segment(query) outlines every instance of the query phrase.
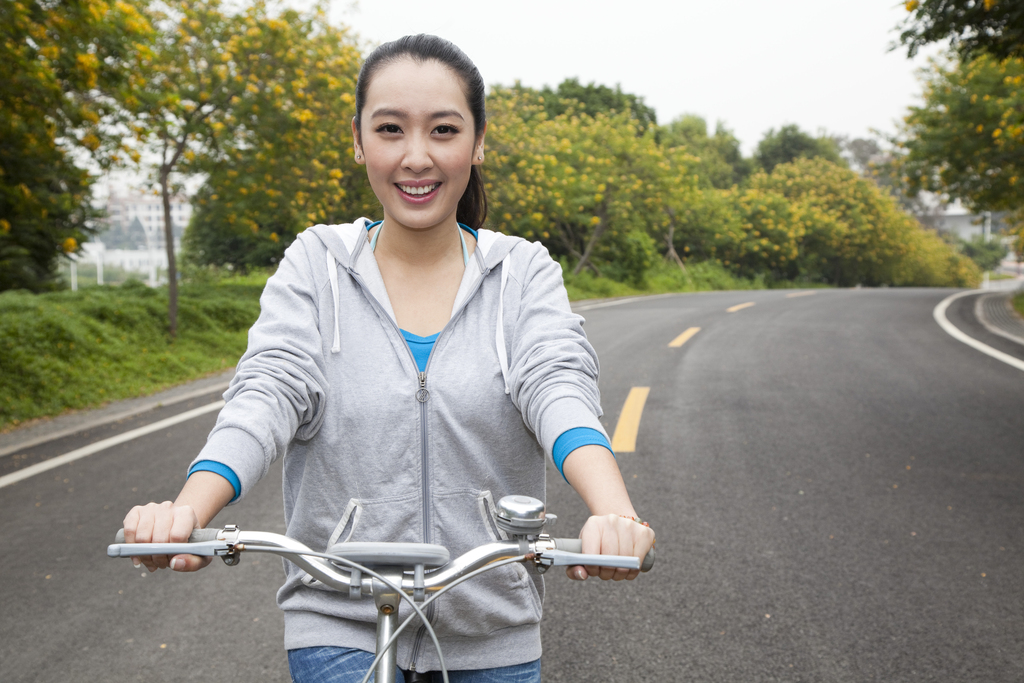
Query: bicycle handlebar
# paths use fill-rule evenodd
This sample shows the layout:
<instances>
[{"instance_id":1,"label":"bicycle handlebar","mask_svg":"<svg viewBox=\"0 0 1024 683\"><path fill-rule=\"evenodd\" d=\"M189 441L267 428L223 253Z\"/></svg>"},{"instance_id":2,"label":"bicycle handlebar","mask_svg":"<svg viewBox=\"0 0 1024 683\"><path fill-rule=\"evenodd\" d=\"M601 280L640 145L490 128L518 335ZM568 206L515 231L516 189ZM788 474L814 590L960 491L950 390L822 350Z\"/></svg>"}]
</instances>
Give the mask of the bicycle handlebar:
<instances>
[{"instance_id":1,"label":"bicycle handlebar","mask_svg":"<svg viewBox=\"0 0 1024 683\"><path fill-rule=\"evenodd\" d=\"M124 529L117 532L115 544L108 546L107 553L110 557L189 554L205 556L237 557L238 551L261 550L285 556L313 577L336 590L369 594L373 591L371 578L357 573L359 583L354 585L350 572L323 558L300 542L279 534L264 532L248 532L228 527L222 529L196 529L186 543L124 543ZM423 582L417 586L414 576L403 576L401 589L410 593L416 588L430 592L436 591L458 578L493 562L518 557L535 561L540 567L586 565L593 565L649 571L654 565L655 552L652 548L641 564L636 557L608 555L583 555L581 539L560 539L541 536L534 541L518 540L493 542L473 549L443 566L423 574Z\"/></svg>"}]
</instances>

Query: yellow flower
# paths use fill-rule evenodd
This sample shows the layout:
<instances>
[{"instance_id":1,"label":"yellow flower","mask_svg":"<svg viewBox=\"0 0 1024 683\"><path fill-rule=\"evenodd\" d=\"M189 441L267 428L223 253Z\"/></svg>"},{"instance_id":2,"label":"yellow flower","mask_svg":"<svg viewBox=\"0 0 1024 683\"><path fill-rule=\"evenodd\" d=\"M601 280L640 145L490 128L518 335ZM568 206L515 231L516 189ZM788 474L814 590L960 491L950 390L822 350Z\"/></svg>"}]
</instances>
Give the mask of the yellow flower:
<instances>
[{"instance_id":1,"label":"yellow flower","mask_svg":"<svg viewBox=\"0 0 1024 683\"><path fill-rule=\"evenodd\" d=\"M907 0L905 3L905 7L908 12L912 12L918 8L919 4L918 0ZM988 4L988 0L986 0L986 5Z\"/></svg>"},{"instance_id":2,"label":"yellow flower","mask_svg":"<svg viewBox=\"0 0 1024 683\"><path fill-rule=\"evenodd\" d=\"M78 250L78 244L76 239L72 237L68 237L63 241L62 245L63 253L70 254Z\"/></svg>"}]
</instances>

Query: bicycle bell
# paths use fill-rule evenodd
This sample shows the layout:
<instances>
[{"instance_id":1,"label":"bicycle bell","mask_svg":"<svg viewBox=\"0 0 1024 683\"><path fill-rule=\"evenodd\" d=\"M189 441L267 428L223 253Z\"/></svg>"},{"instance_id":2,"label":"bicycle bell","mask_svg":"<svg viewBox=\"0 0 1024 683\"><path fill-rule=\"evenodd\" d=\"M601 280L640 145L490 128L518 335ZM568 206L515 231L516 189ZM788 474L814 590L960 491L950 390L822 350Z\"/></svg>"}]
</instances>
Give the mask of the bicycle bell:
<instances>
[{"instance_id":1,"label":"bicycle bell","mask_svg":"<svg viewBox=\"0 0 1024 683\"><path fill-rule=\"evenodd\" d=\"M536 535L540 533L546 521L544 504L539 500L531 497L519 495L510 495L502 498L498 501L496 511L496 523L501 530L513 536L523 536Z\"/></svg>"}]
</instances>

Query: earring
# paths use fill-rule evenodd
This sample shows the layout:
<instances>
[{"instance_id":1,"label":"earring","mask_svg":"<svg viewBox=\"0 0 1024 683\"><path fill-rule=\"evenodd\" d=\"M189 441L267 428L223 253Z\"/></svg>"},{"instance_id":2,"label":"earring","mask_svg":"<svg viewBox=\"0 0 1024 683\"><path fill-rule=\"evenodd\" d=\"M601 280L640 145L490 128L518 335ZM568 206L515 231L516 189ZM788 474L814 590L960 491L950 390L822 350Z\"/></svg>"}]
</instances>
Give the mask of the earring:
<instances>
[{"instance_id":1,"label":"earring","mask_svg":"<svg viewBox=\"0 0 1024 683\"><path fill-rule=\"evenodd\" d=\"M478 155L478 160L483 160L484 158L481 154L479 157Z\"/></svg>"},{"instance_id":2,"label":"earring","mask_svg":"<svg viewBox=\"0 0 1024 683\"><path fill-rule=\"evenodd\" d=\"M357 154L356 156L355 154L355 159L357 160L361 159L361 155Z\"/></svg>"}]
</instances>

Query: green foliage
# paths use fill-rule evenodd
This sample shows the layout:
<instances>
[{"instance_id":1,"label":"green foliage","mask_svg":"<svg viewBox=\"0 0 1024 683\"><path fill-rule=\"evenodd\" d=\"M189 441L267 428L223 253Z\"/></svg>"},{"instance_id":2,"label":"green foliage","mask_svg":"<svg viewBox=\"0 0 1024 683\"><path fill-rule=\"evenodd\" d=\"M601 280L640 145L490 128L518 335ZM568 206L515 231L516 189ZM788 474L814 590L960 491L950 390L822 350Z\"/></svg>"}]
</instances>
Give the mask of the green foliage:
<instances>
[{"instance_id":1,"label":"green foliage","mask_svg":"<svg viewBox=\"0 0 1024 683\"><path fill-rule=\"evenodd\" d=\"M587 270L574 275L563 259L564 282L571 301L579 300L680 292L747 289L761 289L765 287L764 279L746 279L738 277L729 269L713 262L690 263L684 271L674 264L659 261L645 271L638 282L621 282L605 277L599 277Z\"/></svg>"},{"instance_id":2,"label":"green foliage","mask_svg":"<svg viewBox=\"0 0 1024 683\"><path fill-rule=\"evenodd\" d=\"M642 97L623 92L618 84L614 89L607 86L594 83L582 85L576 77L564 80L554 91L548 85L539 91L549 118L554 118L571 110L593 116L600 113L609 115L628 113L640 134L657 124L656 111L644 103Z\"/></svg>"},{"instance_id":3,"label":"green foliage","mask_svg":"<svg viewBox=\"0 0 1024 683\"><path fill-rule=\"evenodd\" d=\"M613 263L618 275L638 281L650 259L649 241L639 238L639 232L659 236L670 220L669 208L685 200L696 182L688 166L695 160L680 151L664 150L657 142L652 130L638 136L630 113L584 115L571 108L549 119L541 97L530 90L494 88L489 96L488 163L485 176L492 226L501 231L543 241L556 256L567 255L575 261L574 273L588 267L596 273Z\"/></svg>"},{"instance_id":4,"label":"green foliage","mask_svg":"<svg viewBox=\"0 0 1024 683\"><path fill-rule=\"evenodd\" d=\"M323 13L301 14L288 10L274 19L257 14L246 19L251 25L233 48L238 55L260 54L262 59L249 65L242 91L230 101L223 124L233 133L196 158L191 168L208 173L208 179L196 199L196 212L184 239L188 259L200 264L230 265L243 269L276 263L299 231L312 224L346 222L359 215L373 216L379 209L362 171L353 160L350 122L355 113L353 93L361 59L354 37L328 23Z\"/></svg>"},{"instance_id":5,"label":"green foliage","mask_svg":"<svg viewBox=\"0 0 1024 683\"><path fill-rule=\"evenodd\" d=\"M960 240L961 249L964 254L974 261L980 270L985 271L995 270L999 265L1008 252L1008 248L1001 242L995 239L986 242L983 236L977 235L969 241Z\"/></svg>"},{"instance_id":6,"label":"green foliage","mask_svg":"<svg viewBox=\"0 0 1024 683\"><path fill-rule=\"evenodd\" d=\"M165 315L168 293L131 281L121 286L34 295L13 290L0 295L0 429L37 416L56 414L72 408L84 408L112 400L149 394L172 385L233 366L245 348L248 329L258 316L262 285L226 281L217 286L184 286L181 299L179 338L172 342L166 332Z\"/></svg>"},{"instance_id":7,"label":"green foliage","mask_svg":"<svg viewBox=\"0 0 1024 683\"><path fill-rule=\"evenodd\" d=\"M1012 304L1014 308L1020 316L1024 317L1024 293L1015 294L1012 300Z\"/></svg>"},{"instance_id":8,"label":"green foliage","mask_svg":"<svg viewBox=\"0 0 1024 683\"><path fill-rule=\"evenodd\" d=\"M1000 60L1010 57L1024 57L1024 5L1018 0L907 0L904 4L910 14L901 26L900 42L907 47L908 57L913 57L921 47L927 44L949 40L954 48L965 58L971 58L985 51Z\"/></svg>"},{"instance_id":9,"label":"green foliage","mask_svg":"<svg viewBox=\"0 0 1024 683\"><path fill-rule=\"evenodd\" d=\"M797 159L821 157L833 163L845 166L846 162L842 158L836 141L827 137L814 137L800 130L798 126L792 124L781 127L778 131L770 129L758 145L755 157L762 168L769 173L779 164L789 163Z\"/></svg>"},{"instance_id":10,"label":"green foliage","mask_svg":"<svg viewBox=\"0 0 1024 683\"><path fill-rule=\"evenodd\" d=\"M954 251L933 233L925 232L915 219L902 211L894 199L869 180L823 159L803 159L779 166L770 174L760 174L751 179L751 189L777 193L793 205L786 237L799 239L799 252L796 256L798 272L805 277L841 285L865 284L873 285L968 286L977 282L981 275L970 261ZM769 241L779 245L781 255L792 254L791 243L782 243L781 234Z\"/></svg>"},{"instance_id":11,"label":"green foliage","mask_svg":"<svg viewBox=\"0 0 1024 683\"><path fill-rule=\"evenodd\" d=\"M902 131L901 147L907 152L900 164L910 191L927 190L947 194L978 210L1016 210L1023 206L1020 184L1024 177L1024 59L1011 59L1001 62L989 56L982 56L974 60L945 66L934 62L925 82L924 106L911 108Z\"/></svg>"},{"instance_id":12,"label":"green foliage","mask_svg":"<svg viewBox=\"0 0 1024 683\"><path fill-rule=\"evenodd\" d=\"M753 161L742 156L739 140L719 121L713 136L708 136L707 123L703 118L695 115L683 115L658 130L658 137L662 145L668 148L678 147L683 149L698 160L696 169L702 187L708 186L720 189L728 189L735 185L741 184L750 176L754 169Z\"/></svg>"},{"instance_id":13,"label":"green foliage","mask_svg":"<svg viewBox=\"0 0 1024 683\"><path fill-rule=\"evenodd\" d=\"M91 177L74 162L74 154L91 154L103 165L118 140L100 121L114 112L129 70L128 65L135 44L149 35L149 25L131 2L107 2L103 0L68 0L60 3L35 0L3 0L0 4L0 61L4 64L0 90L0 291L19 288L40 291L57 288L56 261L62 252L73 252L92 232L88 220L96 215L89 205Z\"/></svg>"}]
</instances>

